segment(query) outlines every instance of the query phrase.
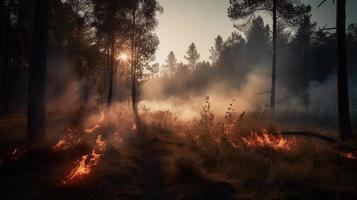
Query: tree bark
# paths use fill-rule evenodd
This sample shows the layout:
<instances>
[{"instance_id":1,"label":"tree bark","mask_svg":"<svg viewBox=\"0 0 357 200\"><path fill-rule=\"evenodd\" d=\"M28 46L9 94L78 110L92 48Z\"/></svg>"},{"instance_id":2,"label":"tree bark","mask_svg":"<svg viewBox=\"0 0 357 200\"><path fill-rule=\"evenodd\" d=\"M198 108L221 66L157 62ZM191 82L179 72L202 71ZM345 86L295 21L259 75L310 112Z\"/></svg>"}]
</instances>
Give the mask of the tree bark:
<instances>
[{"instance_id":1,"label":"tree bark","mask_svg":"<svg viewBox=\"0 0 357 200\"><path fill-rule=\"evenodd\" d=\"M110 56L109 73L108 93L107 102L107 107L110 107L112 103L113 90L114 74L114 68L115 60L114 62L115 56L115 35L111 36L110 52L111 52Z\"/></svg>"},{"instance_id":2,"label":"tree bark","mask_svg":"<svg viewBox=\"0 0 357 200\"><path fill-rule=\"evenodd\" d=\"M8 97L9 99L8 88L8 75L9 53L9 40L11 24L10 23L10 18L11 10L12 0L10 0L6 8L6 12L5 30L5 44L3 60L3 105L3 110L4 114L7 114L9 110L9 104Z\"/></svg>"},{"instance_id":3,"label":"tree bark","mask_svg":"<svg viewBox=\"0 0 357 200\"><path fill-rule=\"evenodd\" d=\"M336 18L337 40L337 77L338 99L338 118L339 130L341 139L345 140L352 137L352 132L349 108L348 82L347 58L346 55L346 9L345 11L346 4L346 0L337 0L337 14Z\"/></svg>"},{"instance_id":4,"label":"tree bark","mask_svg":"<svg viewBox=\"0 0 357 200\"><path fill-rule=\"evenodd\" d=\"M277 52L277 8L276 6L277 0L273 0L272 13L273 11L273 25L272 23L273 29L273 51L272 72L272 76L271 95L271 113L274 118L275 112L275 102L276 84L276 70Z\"/></svg>"},{"instance_id":5,"label":"tree bark","mask_svg":"<svg viewBox=\"0 0 357 200\"><path fill-rule=\"evenodd\" d=\"M136 25L136 7L137 2L135 0L132 12L133 19L132 30L133 34L132 32L131 47L131 68L132 86L132 106L135 117L137 117L137 107L136 103L137 99L136 94L137 93L136 90L137 85L135 84L137 83L136 76L136 71L135 52L135 43Z\"/></svg>"},{"instance_id":6,"label":"tree bark","mask_svg":"<svg viewBox=\"0 0 357 200\"><path fill-rule=\"evenodd\" d=\"M40 143L45 137L45 96L46 74L47 51L48 33L48 24L49 0L37 0L35 4L34 15L34 23L32 37L32 52L30 60L29 82L28 91L27 125L27 138L31 144Z\"/></svg>"}]
</instances>

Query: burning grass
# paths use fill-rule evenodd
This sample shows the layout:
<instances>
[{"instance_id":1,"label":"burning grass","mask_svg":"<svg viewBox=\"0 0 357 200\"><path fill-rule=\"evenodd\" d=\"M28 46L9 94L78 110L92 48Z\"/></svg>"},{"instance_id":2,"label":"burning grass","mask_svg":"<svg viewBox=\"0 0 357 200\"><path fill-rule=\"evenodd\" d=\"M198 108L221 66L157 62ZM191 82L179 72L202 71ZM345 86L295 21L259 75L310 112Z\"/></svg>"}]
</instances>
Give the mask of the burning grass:
<instances>
[{"instance_id":1,"label":"burning grass","mask_svg":"<svg viewBox=\"0 0 357 200\"><path fill-rule=\"evenodd\" d=\"M81 130L68 128L61 138L59 139L57 143L52 146L53 150L58 151L64 150L68 150L82 143L83 142L83 138Z\"/></svg>"},{"instance_id":2,"label":"burning grass","mask_svg":"<svg viewBox=\"0 0 357 200\"><path fill-rule=\"evenodd\" d=\"M142 140L142 134L130 134L137 131L135 125L126 114L114 114L122 116L120 121L106 113L95 115L86 125L68 129L56 142L53 146L52 153L64 160L60 164L58 160L44 173L42 169L38 170L39 176L46 176L56 180L55 191L67 198L67 190L80 192L92 190L96 198L102 198L104 194L118 199L131 192L136 194L130 194L121 199L138 199L140 192L146 195L154 188L154 192L170 191L179 199L218 199L223 196L227 199L265 199L268 195L275 199L322 199L339 196L343 199L355 195L354 189L357 185L355 143L349 148L342 148L329 144L324 144L309 138L300 139L279 135L262 114L247 113L243 111L237 112L234 108L235 100L228 106L226 115L222 117L211 112L209 98L206 97L205 106L202 110L200 119L189 121L181 121L176 118L174 113L169 111L151 112L149 108L140 114L146 123L145 133L149 136ZM28 172L18 173L4 179L13 181L6 189L11 191L17 183L17 179ZM23 158L15 160L27 170L33 164L29 161L24 165L27 155ZM127 133L133 140L124 140L123 132ZM83 199L87 199L92 194L82 194ZM12 151L16 155L21 150ZM27 178L20 183L29 182ZM54 168L58 169L55 174ZM102 191L100 196L97 192ZM141 191L142 186L146 188Z\"/></svg>"},{"instance_id":3,"label":"burning grass","mask_svg":"<svg viewBox=\"0 0 357 200\"><path fill-rule=\"evenodd\" d=\"M74 129L68 129L64 135L53 147L54 150L67 150L74 147L79 144L84 140L94 144L90 144L92 147L91 153L81 156L81 159L75 162L75 166L62 182L64 184L74 183L75 182L90 174L92 170L98 163L101 157L104 153L106 149L106 143L103 139L102 135L97 135L96 139L92 142L91 141L92 135L95 130L99 129L104 121L104 112L101 112L100 116L96 124L89 128L86 128L82 131ZM87 134L91 134L91 137L88 141L88 138L86 139Z\"/></svg>"},{"instance_id":4,"label":"burning grass","mask_svg":"<svg viewBox=\"0 0 357 200\"><path fill-rule=\"evenodd\" d=\"M105 116L103 110L100 114L100 116L96 123L90 127L89 128L85 128L84 131L84 132L89 134L94 132L96 130L102 126L100 125L104 122Z\"/></svg>"},{"instance_id":5,"label":"burning grass","mask_svg":"<svg viewBox=\"0 0 357 200\"><path fill-rule=\"evenodd\" d=\"M72 182L85 176L90 174L91 171L93 167L97 165L101 155L96 153L94 150L93 150L91 154L87 155L83 155L76 165L66 177L66 180L63 180L62 183L65 184Z\"/></svg>"},{"instance_id":6,"label":"burning grass","mask_svg":"<svg viewBox=\"0 0 357 200\"><path fill-rule=\"evenodd\" d=\"M265 146L270 147L276 150L290 150L296 145L296 141L293 139L288 139L284 138L280 135L273 135L269 133L267 129L263 129L262 133L257 133L259 132L252 131L248 137L242 137L243 141L246 146L254 148L260 146Z\"/></svg>"},{"instance_id":7,"label":"burning grass","mask_svg":"<svg viewBox=\"0 0 357 200\"><path fill-rule=\"evenodd\" d=\"M83 155L80 160L76 161L75 167L71 170L71 172L67 175L65 180L62 181L63 184L73 183L90 174L92 170L98 163L106 148L106 142L103 140L101 135L98 135L97 139L96 139L94 148L93 148L91 153L86 155Z\"/></svg>"}]
</instances>

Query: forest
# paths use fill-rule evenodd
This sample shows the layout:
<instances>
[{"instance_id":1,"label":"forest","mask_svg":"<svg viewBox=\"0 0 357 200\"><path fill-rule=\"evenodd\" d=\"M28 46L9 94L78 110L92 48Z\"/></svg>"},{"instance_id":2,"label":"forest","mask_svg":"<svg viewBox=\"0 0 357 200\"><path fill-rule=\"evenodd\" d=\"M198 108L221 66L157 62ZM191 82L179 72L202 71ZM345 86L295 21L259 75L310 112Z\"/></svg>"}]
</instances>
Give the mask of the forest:
<instances>
[{"instance_id":1,"label":"forest","mask_svg":"<svg viewBox=\"0 0 357 200\"><path fill-rule=\"evenodd\" d=\"M0 147L0 199L148 199L152 200L189 199L355 199L357 195L357 27L357 16L353 14L352 0L323 0L315 1L291 0L220 0L225 7L225 20L229 20L233 31L226 37L220 34L205 43L210 45L211 49L200 49L196 41L189 41L185 52L180 52L170 43L172 50L165 53L166 59L162 62L157 57L162 35L158 34L162 15L166 12L165 6L175 0L1 0L0 5ZM323 26L313 19L324 6L333 7L334 13L323 13L334 16L333 26ZM213 2L199 0L186 3L194 9L198 19L205 5ZM171 19L176 31L175 40L186 44L184 37L180 37L179 30L190 31L173 23L179 19ZM183 15L189 10L178 10ZM195 8L198 1L203 7Z\"/></svg>"}]
</instances>

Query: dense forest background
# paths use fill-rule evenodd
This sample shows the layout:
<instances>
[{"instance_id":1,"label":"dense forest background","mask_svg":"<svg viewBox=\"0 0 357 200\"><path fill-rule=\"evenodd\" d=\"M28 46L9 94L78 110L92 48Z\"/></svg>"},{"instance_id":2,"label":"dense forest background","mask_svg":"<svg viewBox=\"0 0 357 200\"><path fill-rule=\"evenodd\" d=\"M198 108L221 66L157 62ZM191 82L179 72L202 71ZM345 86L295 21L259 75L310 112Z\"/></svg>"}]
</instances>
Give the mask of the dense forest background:
<instances>
[{"instance_id":1,"label":"dense forest background","mask_svg":"<svg viewBox=\"0 0 357 200\"><path fill-rule=\"evenodd\" d=\"M145 84L140 90L138 99L149 101L153 100L180 99L184 101L190 98L223 94L227 103L237 97L244 110L263 112L269 104L272 50L271 51L272 30L258 14L243 28L237 26L237 31L224 40L220 35L213 40L210 61L200 60L199 51L193 43L187 50L187 64L177 62L174 52L168 52L167 64L161 66L153 61L159 41L154 32L157 22L154 16L164 10L154 1L142 1L143 8L138 15L137 24L132 22L130 3L110 1L103 4L99 1L75 0L61 1L50 1L48 56L46 78L46 107L48 112L77 110L98 105L105 106L113 97L115 101L129 101L132 82L128 76L133 61L138 69L138 85ZM285 116L294 113L294 117L305 118L319 116L330 119L326 123L332 123L336 114L336 37L335 30L325 29L311 21L311 15L307 12L294 26L278 21L277 66L277 109ZM26 110L27 89L31 44L33 1L25 1L8 0L1 3L1 27L5 30L1 32L1 97L1 113L21 111ZM347 51L350 87L351 111L355 113L357 97L356 67L357 63L357 24L349 24L347 31ZM120 51L130 55L133 40L138 47L136 51L137 59L127 60L120 60ZM135 39L132 38L132 26L137 27ZM110 79L114 80L114 86L107 86ZM111 17L110 10L119 14Z\"/></svg>"},{"instance_id":2,"label":"dense forest background","mask_svg":"<svg viewBox=\"0 0 357 200\"><path fill-rule=\"evenodd\" d=\"M150 92L149 97L165 99L169 96L181 96L187 94L186 98L211 94L216 92L223 96L228 94L231 100L235 97L246 106L242 108L251 111L263 111L265 106L269 104L269 97L271 73L271 29L264 22L262 17L257 16L244 33L235 32L224 41L220 35L215 40L211 52L211 62L199 61L195 62L195 71L192 70L192 64L172 63L172 55L168 55L166 70L170 72L158 80L153 80L148 88L153 88L158 84L164 86L159 88L157 93ZM310 15L305 15L295 29L284 29L278 34L277 101L278 109L286 114L293 113L306 117L310 120L317 116L334 118L336 111L336 94L337 90L336 81L336 48L335 35L332 31L317 27L316 23L310 21ZM357 92L356 87L356 79L357 75L355 54L356 54L357 29L355 24L351 24L348 29L347 35L348 67L349 71L351 108L356 109ZM333 123L330 118L326 123ZM228 93L233 90L233 95ZM221 100L225 98L217 98Z\"/></svg>"},{"instance_id":3,"label":"dense forest background","mask_svg":"<svg viewBox=\"0 0 357 200\"><path fill-rule=\"evenodd\" d=\"M131 52L130 45L134 46L136 59L130 59L137 67L137 74L143 80L155 70L150 63L154 58L154 54L158 44L158 39L153 32L157 24L155 14L163 9L154 1L139 1L135 2L109 1L103 3L99 1L74 0L64 1L50 1L48 36L48 50L46 76L46 104L48 112L57 111L71 111L95 104L102 105L106 104L109 97L108 82L114 75L119 87L115 89L117 93L127 94L121 91L129 90L127 76L130 72L130 66L127 60L120 62L120 52L125 52L128 56ZM21 1L11 0L1 2L1 25L4 29L1 33L1 89L1 113L15 112L26 109L29 66L29 58L31 54L31 49L34 5L35 1ZM120 99L126 98L122 95L116 97ZM135 9L134 16L132 14Z\"/></svg>"}]
</instances>

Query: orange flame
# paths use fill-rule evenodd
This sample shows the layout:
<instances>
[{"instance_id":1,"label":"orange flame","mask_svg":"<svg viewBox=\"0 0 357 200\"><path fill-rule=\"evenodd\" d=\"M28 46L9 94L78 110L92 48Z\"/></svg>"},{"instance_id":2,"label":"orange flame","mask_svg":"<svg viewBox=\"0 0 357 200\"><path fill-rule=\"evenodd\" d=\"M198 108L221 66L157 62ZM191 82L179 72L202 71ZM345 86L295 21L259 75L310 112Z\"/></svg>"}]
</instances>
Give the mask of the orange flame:
<instances>
[{"instance_id":1,"label":"orange flame","mask_svg":"<svg viewBox=\"0 0 357 200\"><path fill-rule=\"evenodd\" d=\"M91 173L92 168L98 164L99 159L101 155L97 153L93 150L91 154L82 156L80 160L78 161L77 162L76 166L72 169L68 176L67 176L65 181L63 181L64 184L68 183L70 181L81 178Z\"/></svg>"},{"instance_id":2,"label":"orange flame","mask_svg":"<svg viewBox=\"0 0 357 200\"><path fill-rule=\"evenodd\" d=\"M252 131L249 137L244 137L242 138L244 143L249 147L262 146L267 146L272 148L276 150L291 150L293 145L296 143L292 140L289 140L285 139L281 136L276 136L270 135L266 129L264 129L262 134L258 134L257 132Z\"/></svg>"},{"instance_id":3,"label":"orange flame","mask_svg":"<svg viewBox=\"0 0 357 200\"><path fill-rule=\"evenodd\" d=\"M94 125L94 126L90 128L87 128L83 131L86 133L92 133L101 126L98 124Z\"/></svg>"},{"instance_id":4,"label":"orange flame","mask_svg":"<svg viewBox=\"0 0 357 200\"><path fill-rule=\"evenodd\" d=\"M87 133L92 133L99 128L100 128L100 124L104 121L105 115L104 117L104 112L102 111L100 116L96 124L89 128L84 129L84 132Z\"/></svg>"},{"instance_id":5,"label":"orange flame","mask_svg":"<svg viewBox=\"0 0 357 200\"><path fill-rule=\"evenodd\" d=\"M93 149L91 154L83 155L80 160L77 161L75 166L71 171L66 177L66 180L62 181L63 184L68 184L66 183L72 182L85 176L89 175L92 170L92 168L98 164L99 160L106 148L106 143L103 139L101 135L98 135L96 140L95 142L95 146Z\"/></svg>"},{"instance_id":6,"label":"orange flame","mask_svg":"<svg viewBox=\"0 0 357 200\"><path fill-rule=\"evenodd\" d=\"M66 142L64 138L61 138L53 147L53 149L57 150L62 149L66 149L65 146L66 146Z\"/></svg>"},{"instance_id":7,"label":"orange flame","mask_svg":"<svg viewBox=\"0 0 357 200\"><path fill-rule=\"evenodd\" d=\"M76 135L78 132L77 130L73 129L67 129L66 133L63 136L56 144L51 147L56 151L62 150L66 150L70 148L75 145L79 144L82 140L81 138L76 137Z\"/></svg>"}]
</instances>

